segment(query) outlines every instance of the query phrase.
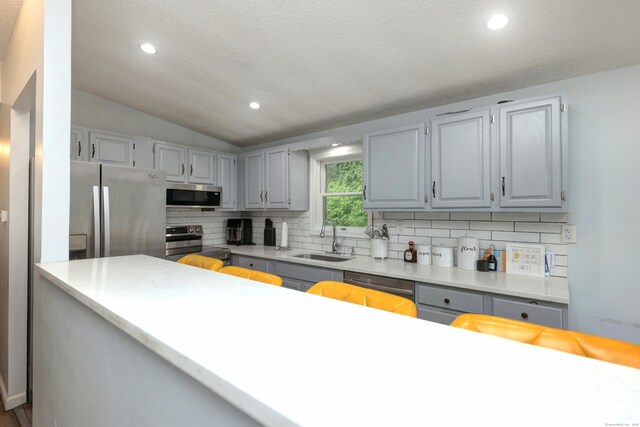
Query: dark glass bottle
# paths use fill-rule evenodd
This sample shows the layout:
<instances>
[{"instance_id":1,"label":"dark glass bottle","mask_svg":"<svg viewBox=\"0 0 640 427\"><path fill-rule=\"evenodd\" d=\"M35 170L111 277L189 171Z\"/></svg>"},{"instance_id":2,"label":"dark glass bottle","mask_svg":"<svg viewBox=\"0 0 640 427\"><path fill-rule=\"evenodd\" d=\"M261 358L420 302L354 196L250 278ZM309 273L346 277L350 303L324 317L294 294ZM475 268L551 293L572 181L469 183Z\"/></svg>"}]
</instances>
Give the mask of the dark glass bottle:
<instances>
[{"instance_id":1,"label":"dark glass bottle","mask_svg":"<svg viewBox=\"0 0 640 427\"><path fill-rule=\"evenodd\" d=\"M495 256L494 257L493 252L491 252L488 258L488 270L491 271L497 271L497 260Z\"/></svg>"},{"instance_id":2,"label":"dark glass bottle","mask_svg":"<svg viewBox=\"0 0 640 427\"><path fill-rule=\"evenodd\" d=\"M416 263L417 261L417 252L414 248L414 242L409 240L408 245L409 243L409 247L404 253L404 261L407 262L412 263Z\"/></svg>"}]
</instances>

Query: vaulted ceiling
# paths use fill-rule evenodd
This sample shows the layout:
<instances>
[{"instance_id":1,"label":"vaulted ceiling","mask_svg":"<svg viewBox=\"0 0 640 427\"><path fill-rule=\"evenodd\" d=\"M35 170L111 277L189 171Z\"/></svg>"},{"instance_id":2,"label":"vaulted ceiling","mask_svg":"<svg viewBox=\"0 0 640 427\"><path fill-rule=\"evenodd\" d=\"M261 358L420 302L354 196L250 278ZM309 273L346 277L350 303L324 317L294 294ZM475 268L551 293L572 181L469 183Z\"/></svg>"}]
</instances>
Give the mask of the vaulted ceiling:
<instances>
[{"instance_id":1,"label":"vaulted ceiling","mask_svg":"<svg viewBox=\"0 0 640 427\"><path fill-rule=\"evenodd\" d=\"M640 63L640 0L562 0L449 0L445 1L425 0L242 0L191 0L179 3L173 0L74 0L73 37L73 85L211 136L244 146L319 130L618 67ZM509 16L509 24L500 31L488 31L486 21L497 11ZM142 53L138 46L146 41L158 48L155 56ZM247 106L257 100L263 107L254 111Z\"/></svg>"},{"instance_id":2,"label":"vaulted ceiling","mask_svg":"<svg viewBox=\"0 0 640 427\"><path fill-rule=\"evenodd\" d=\"M22 0L0 0L0 61L3 59L6 47L10 39L15 22L17 18Z\"/></svg>"}]
</instances>

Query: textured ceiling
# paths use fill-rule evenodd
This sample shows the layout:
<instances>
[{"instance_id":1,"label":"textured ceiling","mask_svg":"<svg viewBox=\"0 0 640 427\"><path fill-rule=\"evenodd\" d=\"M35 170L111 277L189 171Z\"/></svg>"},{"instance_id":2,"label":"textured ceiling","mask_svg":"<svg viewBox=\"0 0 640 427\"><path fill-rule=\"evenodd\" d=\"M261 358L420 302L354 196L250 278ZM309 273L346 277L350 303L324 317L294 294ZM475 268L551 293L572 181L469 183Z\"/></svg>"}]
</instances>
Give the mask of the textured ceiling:
<instances>
[{"instance_id":1,"label":"textured ceiling","mask_svg":"<svg viewBox=\"0 0 640 427\"><path fill-rule=\"evenodd\" d=\"M0 59L1 61L4 57L5 50L10 38L20 7L22 0L0 0Z\"/></svg>"},{"instance_id":2,"label":"textured ceiling","mask_svg":"<svg viewBox=\"0 0 640 427\"><path fill-rule=\"evenodd\" d=\"M73 85L214 137L243 146L552 81L578 75L640 63L640 0L511 0L507 1L345 0L191 0L183 3L172 0L74 0L73 55ZM495 33L486 29L486 20L498 10L510 16L509 26ZM145 41L153 43L159 52L153 57L142 53L137 46ZM262 104L260 111L249 110L248 102L255 100Z\"/></svg>"}]
</instances>

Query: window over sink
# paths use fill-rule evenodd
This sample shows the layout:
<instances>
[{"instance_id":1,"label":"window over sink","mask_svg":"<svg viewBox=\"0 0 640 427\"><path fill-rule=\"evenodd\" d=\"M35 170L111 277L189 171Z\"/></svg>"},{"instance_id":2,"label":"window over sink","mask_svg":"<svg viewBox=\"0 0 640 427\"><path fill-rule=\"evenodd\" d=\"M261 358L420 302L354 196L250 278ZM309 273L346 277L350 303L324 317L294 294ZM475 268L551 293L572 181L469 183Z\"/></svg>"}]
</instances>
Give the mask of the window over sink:
<instances>
[{"instance_id":1,"label":"window over sink","mask_svg":"<svg viewBox=\"0 0 640 427\"><path fill-rule=\"evenodd\" d=\"M364 237L364 230L370 222L370 214L363 209L363 177L362 148L361 144L354 144L318 151L311 154L311 224L312 234L318 234L324 221L329 220L335 221L338 228L338 236ZM328 236L332 233L331 227L327 227L326 232Z\"/></svg>"}]
</instances>

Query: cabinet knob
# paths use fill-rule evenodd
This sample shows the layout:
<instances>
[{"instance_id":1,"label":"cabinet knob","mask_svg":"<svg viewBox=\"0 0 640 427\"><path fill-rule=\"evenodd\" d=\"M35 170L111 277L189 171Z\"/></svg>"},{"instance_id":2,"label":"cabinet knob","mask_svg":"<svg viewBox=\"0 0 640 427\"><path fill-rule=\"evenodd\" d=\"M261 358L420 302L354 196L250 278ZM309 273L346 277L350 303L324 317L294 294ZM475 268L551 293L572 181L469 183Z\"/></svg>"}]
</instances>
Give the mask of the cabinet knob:
<instances>
[{"instance_id":1,"label":"cabinet knob","mask_svg":"<svg viewBox=\"0 0 640 427\"><path fill-rule=\"evenodd\" d=\"M248 264L251 266L249 267L253 267L253 263Z\"/></svg>"},{"instance_id":2,"label":"cabinet knob","mask_svg":"<svg viewBox=\"0 0 640 427\"><path fill-rule=\"evenodd\" d=\"M449 298L445 298L444 301L445 304L449 304L450 302Z\"/></svg>"},{"instance_id":3,"label":"cabinet knob","mask_svg":"<svg viewBox=\"0 0 640 427\"><path fill-rule=\"evenodd\" d=\"M529 317L527 313L526 312L522 312L524 313L521 313L521 317L524 319L527 319Z\"/></svg>"}]
</instances>

